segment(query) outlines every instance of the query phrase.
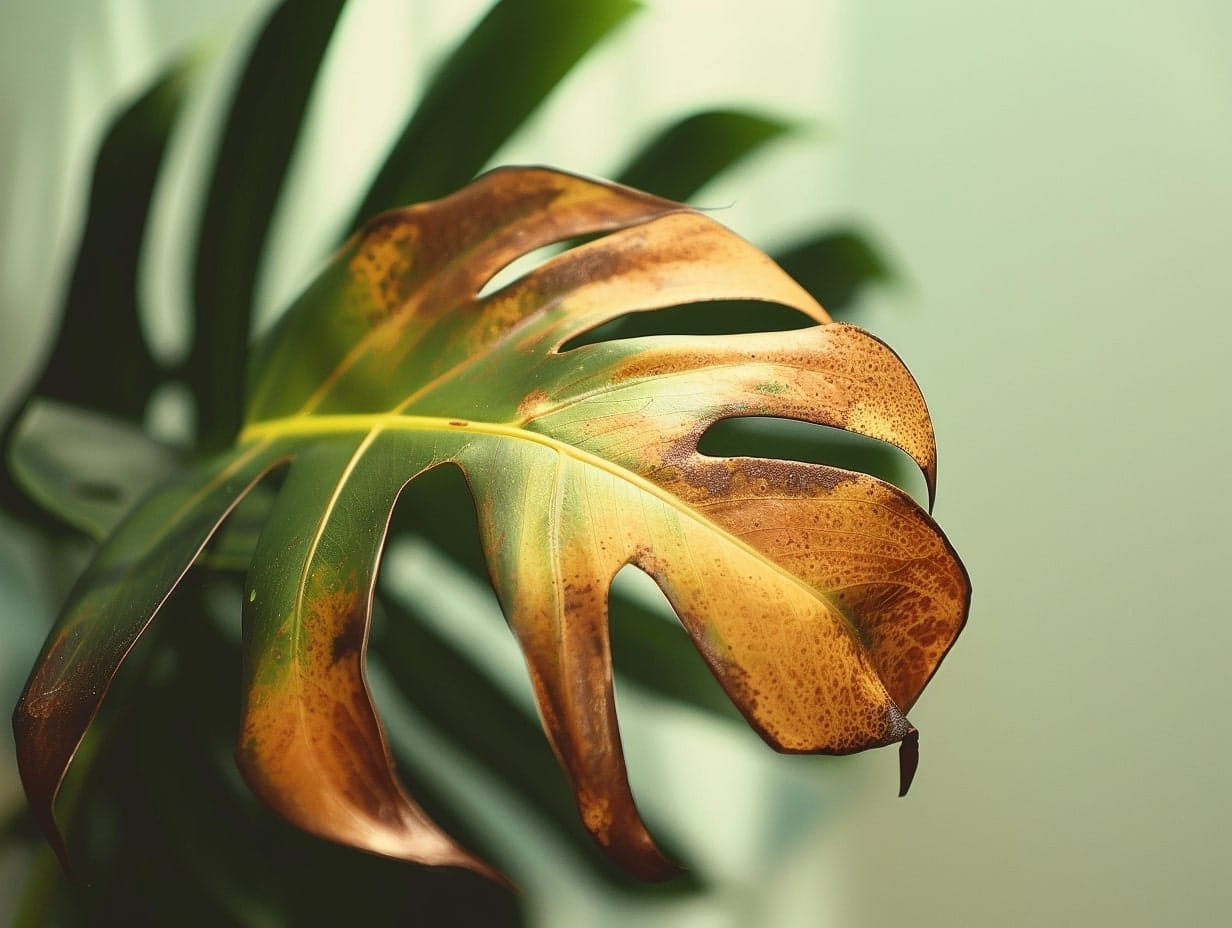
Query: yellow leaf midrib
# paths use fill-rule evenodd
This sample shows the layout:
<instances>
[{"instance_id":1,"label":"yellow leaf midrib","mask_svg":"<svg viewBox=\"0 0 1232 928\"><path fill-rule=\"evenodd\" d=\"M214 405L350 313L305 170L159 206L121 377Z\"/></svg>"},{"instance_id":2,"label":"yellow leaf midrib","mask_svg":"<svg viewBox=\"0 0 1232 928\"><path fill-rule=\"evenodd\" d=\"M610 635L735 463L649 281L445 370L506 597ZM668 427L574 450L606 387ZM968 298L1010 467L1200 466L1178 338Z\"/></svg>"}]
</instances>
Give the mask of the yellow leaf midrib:
<instances>
[{"instance_id":1,"label":"yellow leaf midrib","mask_svg":"<svg viewBox=\"0 0 1232 928\"><path fill-rule=\"evenodd\" d=\"M440 417L381 413L358 414L299 415L258 421L247 425L239 435L239 443L298 436L321 436L354 433L367 433L366 447L377 434L385 431L436 432L484 435L535 443L609 474L630 484L704 526L811 596L825 602L843 622L859 646L863 649L862 638L844 611L826 593L809 584L758 549L706 517L694 507L638 474L605 459L547 435L508 424Z\"/></svg>"}]
</instances>

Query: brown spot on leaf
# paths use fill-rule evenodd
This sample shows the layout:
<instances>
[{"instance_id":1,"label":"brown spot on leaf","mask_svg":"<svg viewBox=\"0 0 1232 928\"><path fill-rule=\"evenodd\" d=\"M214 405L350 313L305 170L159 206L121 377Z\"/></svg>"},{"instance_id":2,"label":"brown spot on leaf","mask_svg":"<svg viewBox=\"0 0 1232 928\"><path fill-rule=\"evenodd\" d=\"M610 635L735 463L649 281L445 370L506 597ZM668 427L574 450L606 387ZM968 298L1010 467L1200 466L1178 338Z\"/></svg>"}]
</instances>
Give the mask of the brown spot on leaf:
<instances>
[{"instance_id":1,"label":"brown spot on leaf","mask_svg":"<svg viewBox=\"0 0 1232 928\"><path fill-rule=\"evenodd\" d=\"M342 626L333 639L331 653L332 662L336 662L348 655L358 653L362 648L365 638L365 621L363 613L360 609L352 609L342 622Z\"/></svg>"},{"instance_id":2,"label":"brown spot on leaf","mask_svg":"<svg viewBox=\"0 0 1232 928\"><path fill-rule=\"evenodd\" d=\"M536 389L529 392L519 403L517 413L518 420L524 422L532 420L543 410L552 406L553 402L552 397L542 389Z\"/></svg>"},{"instance_id":3,"label":"brown spot on leaf","mask_svg":"<svg viewBox=\"0 0 1232 928\"><path fill-rule=\"evenodd\" d=\"M415 226L404 221L401 213L392 213L375 220L367 226L350 261L349 268L356 286L355 305L362 310L370 326L375 327L396 313L408 303L419 281L413 271L419 233Z\"/></svg>"}]
</instances>

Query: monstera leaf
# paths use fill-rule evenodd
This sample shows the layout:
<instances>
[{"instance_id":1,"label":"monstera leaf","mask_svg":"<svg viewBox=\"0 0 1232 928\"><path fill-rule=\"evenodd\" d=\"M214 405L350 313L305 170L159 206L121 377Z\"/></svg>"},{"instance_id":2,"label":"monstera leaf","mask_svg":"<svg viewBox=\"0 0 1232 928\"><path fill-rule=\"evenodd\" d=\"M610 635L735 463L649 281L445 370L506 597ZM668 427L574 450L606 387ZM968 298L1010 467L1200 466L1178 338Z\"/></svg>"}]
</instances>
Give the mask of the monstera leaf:
<instances>
[{"instance_id":1,"label":"monstera leaf","mask_svg":"<svg viewBox=\"0 0 1232 928\"><path fill-rule=\"evenodd\" d=\"M63 855L51 808L60 782L120 663L229 512L271 470L286 470L251 560L244 596L244 706L236 758L250 788L286 819L320 836L392 857L496 873L437 827L401 787L365 683L364 664L378 564L392 510L404 485L436 467L459 467L471 490L491 580L525 655L546 732L572 783L583 824L611 857L637 876L656 880L675 872L641 821L629 787L615 714L607 617L609 584L623 566L633 564L655 579L724 690L767 742L785 752L845 753L917 738L905 716L965 622L969 588L962 566L934 521L907 494L870 476L811 463L701 455L697 443L715 421L741 417L783 417L839 428L897 445L920 465L932 496L936 457L928 412L914 380L892 350L855 327L832 323L812 298L763 254L703 214L635 190L542 169L502 169L445 199L380 215L347 244L255 351L244 427L234 447L166 480L116 527L77 586L45 647L14 716L21 770L36 816ZM790 306L819 324L793 331L709 336L660 335L609 341L579 338L618 317L711 300L761 301ZM496 273L536 248L577 239L580 243L500 288L488 286ZM907 750L904 789L914 764Z\"/></svg>"}]
</instances>

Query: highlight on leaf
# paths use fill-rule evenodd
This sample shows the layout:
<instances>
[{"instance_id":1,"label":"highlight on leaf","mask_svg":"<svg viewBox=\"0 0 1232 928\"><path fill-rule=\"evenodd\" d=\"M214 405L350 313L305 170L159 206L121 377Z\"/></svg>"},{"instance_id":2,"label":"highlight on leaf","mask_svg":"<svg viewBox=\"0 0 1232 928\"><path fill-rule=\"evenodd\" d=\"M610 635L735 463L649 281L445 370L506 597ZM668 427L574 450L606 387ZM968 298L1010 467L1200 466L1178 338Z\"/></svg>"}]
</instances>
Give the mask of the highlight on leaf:
<instances>
[{"instance_id":1,"label":"highlight on leaf","mask_svg":"<svg viewBox=\"0 0 1232 928\"><path fill-rule=\"evenodd\" d=\"M779 751L841 754L902 742L904 790L914 769L917 731L905 718L962 628L970 599L966 572L936 522L908 494L869 474L805 461L701 453L697 444L716 421L774 417L834 428L896 446L916 463L933 497L937 457L929 414L916 383L894 351L857 327L833 323L812 297L765 255L705 214L630 188L537 167L489 172L452 196L379 215L353 236L257 348L252 361L244 426L233 448L173 477L133 510L104 543L54 628L15 714L21 771L40 822L60 848L51 806L68 765L123 658L224 519L267 472L286 468L251 555L243 601L244 702L236 758L250 788L281 816L316 835L389 857L497 873L441 830L401 787L364 675L374 587L392 510L406 484L442 466L461 470L474 501L488 575L525 658L548 740L571 782L583 825L612 860L637 877L660 880L678 872L643 824L629 784L616 714L608 620L609 586L620 569L632 564L654 579L727 696L765 740ZM788 306L814 323L802 329L701 336L657 335L590 341L580 337L623 317L722 300ZM484 287L503 267L545 245L583 241L491 293Z\"/></svg>"}]
</instances>

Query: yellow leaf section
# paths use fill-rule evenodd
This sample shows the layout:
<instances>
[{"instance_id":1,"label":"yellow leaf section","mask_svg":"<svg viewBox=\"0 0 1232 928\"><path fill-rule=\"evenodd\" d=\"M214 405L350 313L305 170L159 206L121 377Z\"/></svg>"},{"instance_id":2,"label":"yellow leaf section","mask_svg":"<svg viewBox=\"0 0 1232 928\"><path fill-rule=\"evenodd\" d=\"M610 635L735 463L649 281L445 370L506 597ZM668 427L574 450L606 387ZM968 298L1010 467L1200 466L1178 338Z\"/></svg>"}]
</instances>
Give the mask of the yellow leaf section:
<instances>
[{"instance_id":1,"label":"yellow leaf section","mask_svg":"<svg viewBox=\"0 0 1232 928\"><path fill-rule=\"evenodd\" d=\"M699 455L658 475L663 487L728 533L761 552L822 595L839 611L898 709L910 710L964 625L970 588L964 569L944 535L906 494L870 476L796 462L758 459L708 459ZM815 748L781 742L786 750L811 750Z\"/></svg>"},{"instance_id":2,"label":"yellow leaf section","mask_svg":"<svg viewBox=\"0 0 1232 928\"><path fill-rule=\"evenodd\" d=\"M824 594L697 511L635 475L604 466L574 449L522 442L518 449L489 449L484 457L468 451L463 465L477 498L481 532L498 595L524 651L546 731L573 783L582 820L601 846L628 870L650 880L672 875L672 866L656 848L638 813L628 780L617 724L608 629L607 595L613 576L629 562L655 577L723 687L766 739L784 751L844 753L900 741L911 731L844 615Z\"/></svg>"},{"instance_id":3,"label":"yellow leaf section","mask_svg":"<svg viewBox=\"0 0 1232 928\"><path fill-rule=\"evenodd\" d=\"M239 767L256 794L282 816L313 834L378 854L427 864L465 867L501 881L499 873L452 841L405 792L399 781L366 684L364 666L377 558L400 481L379 483L378 430L370 430L352 440L321 443L297 456L254 557L245 612L245 648L248 684L237 752ZM353 547L355 558L337 558L340 537Z\"/></svg>"},{"instance_id":4,"label":"yellow leaf section","mask_svg":"<svg viewBox=\"0 0 1232 928\"><path fill-rule=\"evenodd\" d=\"M699 649L735 702L770 742L783 750L845 752L891 743L905 734L906 726L844 616L822 591L697 509L659 490L648 500L643 488L628 480L595 480L586 474L583 462L570 460L563 466L568 475L565 509L577 515L560 526L562 570L566 586L580 583L585 561L607 583L624 564L633 563L651 575L662 588Z\"/></svg>"},{"instance_id":5,"label":"yellow leaf section","mask_svg":"<svg viewBox=\"0 0 1232 928\"><path fill-rule=\"evenodd\" d=\"M384 735L372 712L362 668L366 634L366 593L345 587L311 594L294 670L290 666L294 634L289 620L278 635L285 642L253 681L242 725L238 757L247 779L264 801L290 821L322 837L390 857L469 868L501 881L498 873L457 846L405 792L392 771Z\"/></svg>"},{"instance_id":6,"label":"yellow leaf section","mask_svg":"<svg viewBox=\"0 0 1232 928\"><path fill-rule=\"evenodd\" d=\"M532 314L537 320L517 345L519 352L533 351L538 356L548 356L569 339L622 315L689 304L723 300L749 300L787 305L820 324L831 320L814 298L761 251L708 216L686 210L659 216L563 253L482 301L482 312L471 329L478 334L504 333Z\"/></svg>"}]
</instances>

